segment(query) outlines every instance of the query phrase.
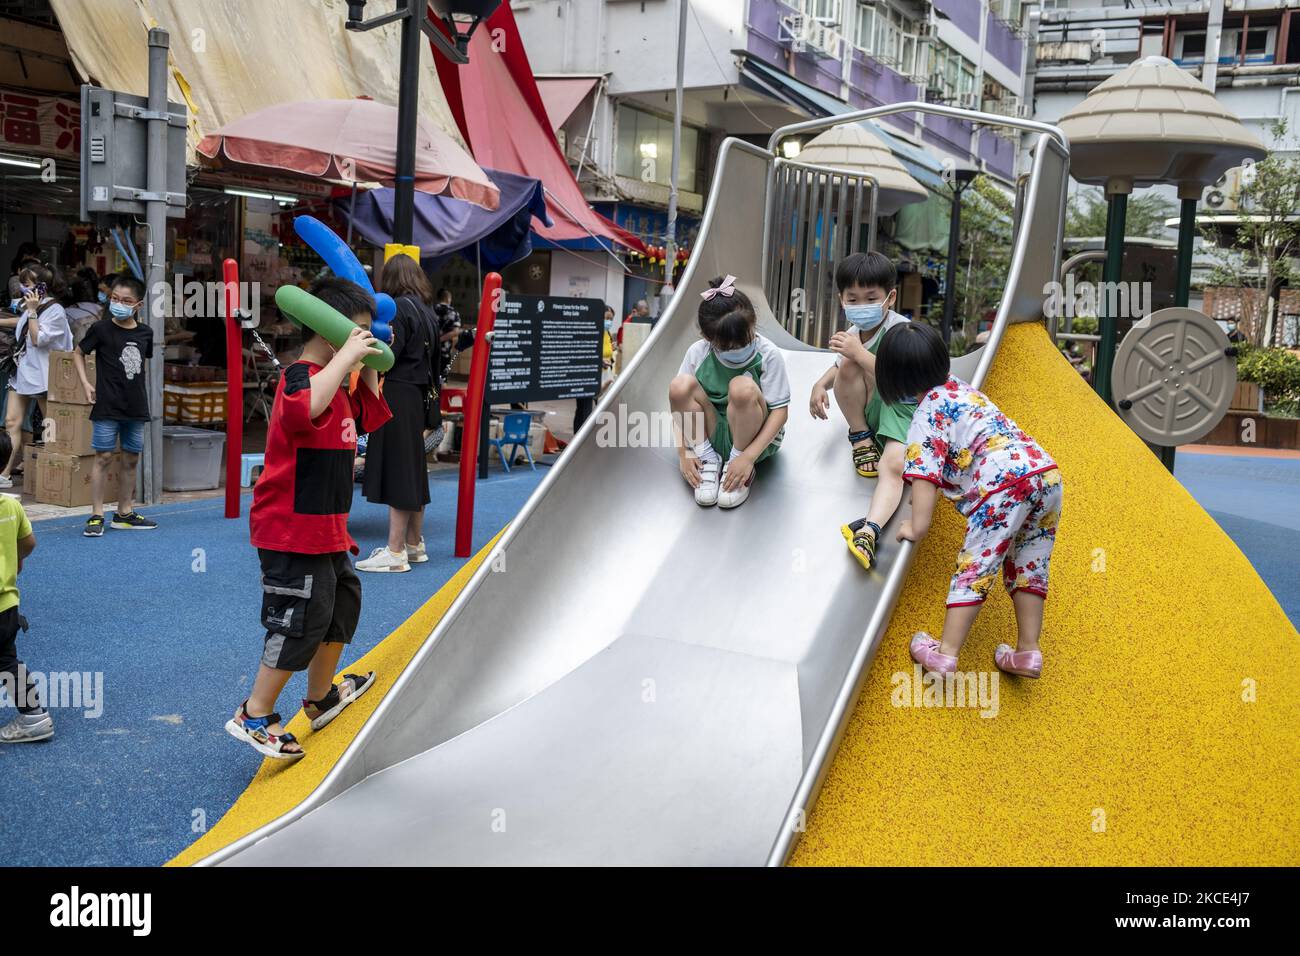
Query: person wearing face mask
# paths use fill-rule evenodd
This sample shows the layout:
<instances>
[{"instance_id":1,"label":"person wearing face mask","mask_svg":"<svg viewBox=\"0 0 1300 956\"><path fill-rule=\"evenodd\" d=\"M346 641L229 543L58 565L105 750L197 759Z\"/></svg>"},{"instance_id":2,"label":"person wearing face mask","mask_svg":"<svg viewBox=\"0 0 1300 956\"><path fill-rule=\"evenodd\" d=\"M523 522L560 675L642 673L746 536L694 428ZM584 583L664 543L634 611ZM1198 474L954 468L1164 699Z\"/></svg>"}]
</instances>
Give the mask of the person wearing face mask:
<instances>
[{"instance_id":1,"label":"person wearing face mask","mask_svg":"<svg viewBox=\"0 0 1300 956\"><path fill-rule=\"evenodd\" d=\"M13 487L12 471L23 458L23 425L31 412L33 403L41 410L47 390L49 355L51 350L69 351L72 347L72 336L65 310L59 300L66 288L60 277L45 266L31 265L20 272L21 312L16 329L18 352L7 404L5 426L13 445L13 453L0 472L0 489Z\"/></svg>"},{"instance_id":2,"label":"person wearing face mask","mask_svg":"<svg viewBox=\"0 0 1300 956\"><path fill-rule=\"evenodd\" d=\"M668 389L671 408L680 425L679 466L684 479L693 487L697 505L736 508L748 499L758 463L774 455L782 443L791 393L785 362L773 342L756 333L757 316L751 301L735 285L735 276L713 278L699 305L698 322L702 338L690 347Z\"/></svg>"},{"instance_id":3,"label":"person wearing face mask","mask_svg":"<svg viewBox=\"0 0 1300 956\"><path fill-rule=\"evenodd\" d=\"M897 302L897 271L891 259L877 252L851 254L836 265L835 280L849 328L834 333L829 345L836 354L835 363L814 385L810 399L810 411L814 418L827 419L829 392L834 390L836 401L847 422L853 465L862 477L879 477L868 515L841 528L852 553L868 570L874 563L879 532L896 511L902 495L903 452L915 402L884 403L875 387L876 355L886 331L909 320L891 309Z\"/></svg>"},{"instance_id":4,"label":"person wearing face mask","mask_svg":"<svg viewBox=\"0 0 1300 956\"><path fill-rule=\"evenodd\" d=\"M104 478L120 443L121 453L116 511L110 527L120 530L153 530L157 524L134 511L133 500L139 456L143 449L144 429L150 418L145 360L153 358L153 330L140 319L146 290L142 282L126 274L115 280L104 317L89 327L74 353L74 361L87 402L91 404L92 444L96 456L92 474L93 509L82 534L88 537L102 536L104 529ZM96 360L96 384L90 384L83 356L94 353Z\"/></svg>"}]
</instances>

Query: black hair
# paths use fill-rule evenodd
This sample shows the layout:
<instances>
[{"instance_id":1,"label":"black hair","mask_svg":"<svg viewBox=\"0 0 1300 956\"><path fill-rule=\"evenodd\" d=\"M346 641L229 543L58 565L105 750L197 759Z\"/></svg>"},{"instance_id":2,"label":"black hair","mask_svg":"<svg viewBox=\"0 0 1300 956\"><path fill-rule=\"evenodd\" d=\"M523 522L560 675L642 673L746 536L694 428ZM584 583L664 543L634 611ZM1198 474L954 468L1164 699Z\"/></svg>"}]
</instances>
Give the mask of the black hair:
<instances>
[{"instance_id":1,"label":"black hair","mask_svg":"<svg viewBox=\"0 0 1300 956\"><path fill-rule=\"evenodd\" d=\"M97 286L100 278L93 268L87 267L83 267L76 270L74 281L80 280L89 283L93 286Z\"/></svg>"},{"instance_id":2,"label":"black hair","mask_svg":"<svg viewBox=\"0 0 1300 956\"><path fill-rule=\"evenodd\" d=\"M123 273L114 277L110 290L118 288L124 288L130 291L134 298L138 301L143 302L145 297L145 288L144 283L129 274Z\"/></svg>"},{"instance_id":3,"label":"black hair","mask_svg":"<svg viewBox=\"0 0 1300 956\"><path fill-rule=\"evenodd\" d=\"M373 321L376 309L375 299L360 286L352 281L335 276L326 276L317 279L309 288L309 293L336 310L349 319L363 313L370 315ZM317 334L305 325L302 328L304 342L310 341Z\"/></svg>"},{"instance_id":4,"label":"black hair","mask_svg":"<svg viewBox=\"0 0 1300 956\"><path fill-rule=\"evenodd\" d=\"M752 303L742 291L735 289L730 296L719 294L709 299L702 299L698 309L698 324L703 337L720 351L728 351L744 347L752 341L757 319ZM709 282L710 288L719 288L723 282L723 277L716 277Z\"/></svg>"},{"instance_id":5,"label":"black hair","mask_svg":"<svg viewBox=\"0 0 1300 956\"><path fill-rule=\"evenodd\" d=\"M452 293L450 289L446 287L439 287L436 292L435 297L436 302L450 301L452 297Z\"/></svg>"},{"instance_id":6,"label":"black hair","mask_svg":"<svg viewBox=\"0 0 1300 956\"><path fill-rule=\"evenodd\" d=\"M32 241L26 241L20 244L11 263L11 273L18 274L25 265L31 260L40 261L42 251L39 245Z\"/></svg>"},{"instance_id":7,"label":"black hair","mask_svg":"<svg viewBox=\"0 0 1300 956\"><path fill-rule=\"evenodd\" d=\"M852 254L839 261L835 271L835 281L837 289L840 293L851 287L880 287L887 293L894 290L897 285L897 270L892 260L878 252L869 252Z\"/></svg>"},{"instance_id":8,"label":"black hair","mask_svg":"<svg viewBox=\"0 0 1300 956\"><path fill-rule=\"evenodd\" d=\"M66 304L76 304L84 302L91 303L96 302L97 294L97 279L89 280L79 273L77 277L73 279L69 286L69 290Z\"/></svg>"},{"instance_id":9,"label":"black hair","mask_svg":"<svg viewBox=\"0 0 1300 956\"><path fill-rule=\"evenodd\" d=\"M939 333L931 326L918 322L901 322L886 331L876 355L876 384L882 402L891 404L910 399L946 382L950 373L950 359L948 350Z\"/></svg>"},{"instance_id":10,"label":"black hair","mask_svg":"<svg viewBox=\"0 0 1300 956\"><path fill-rule=\"evenodd\" d=\"M108 273L98 279L97 285L101 285L111 290L118 277L118 273Z\"/></svg>"}]
</instances>

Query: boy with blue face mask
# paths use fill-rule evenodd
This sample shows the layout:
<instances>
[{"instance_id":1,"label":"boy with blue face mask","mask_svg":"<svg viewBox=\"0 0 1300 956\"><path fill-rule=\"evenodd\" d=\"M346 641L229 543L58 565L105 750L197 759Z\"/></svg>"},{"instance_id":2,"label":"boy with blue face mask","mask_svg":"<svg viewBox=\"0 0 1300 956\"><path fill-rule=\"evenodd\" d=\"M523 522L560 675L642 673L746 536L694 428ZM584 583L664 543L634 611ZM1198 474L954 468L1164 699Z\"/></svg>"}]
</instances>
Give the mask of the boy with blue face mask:
<instances>
[{"instance_id":1,"label":"boy with blue face mask","mask_svg":"<svg viewBox=\"0 0 1300 956\"><path fill-rule=\"evenodd\" d=\"M120 443L122 454L116 512L110 526L118 530L153 530L157 524L132 510L138 459L143 449L144 427L150 417L145 360L153 357L153 330L138 319L146 294L143 284L127 274L115 279L104 316L90 327L74 352L74 361L88 403L93 405L90 416L93 428L92 443L96 458L92 472L93 510L82 534L90 538L104 535L104 476ZM97 384L90 384L83 355L96 354Z\"/></svg>"},{"instance_id":2,"label":"boy with blue face mask","mask_svg":"<svg viewBox=\"0 0 1300 956\"><path fill-rule=\"evenodd\" d=\"M680 422L682 443L679 447L679 467L684 478L693 488L697 505L736 508L747 499L754 477L755 465L776 453L783 439L791 394L785 363L773 342L755 332L757 317L749 298L734 286L735 276L713 279L699 306L698 322L702 338L689 348L677 375L669 385L669 400L674 415Z\"/></svg>"},{"instance_id":3,"label":"boy with blue face mask","mask_svg":"<svg viewBox=\"0 0 1300 956\"><path fill-rule=\"evenodd\" d=\"M875 387L876 353L887 330L909 319L891 310L897 299L897 270L889 258L877 252L852 254L839 262L834 278L850 328L834 333L829 345L836 354L835 363L814 385L810 399L810 413L826 421L831 389L847 422L853 464L861 477L879 477L867 516L841 528L855 558L868 570L874 563L879 532L896 511L902 495L903 453L915 403L883 403Z\"/></svg>"}]
</instances>

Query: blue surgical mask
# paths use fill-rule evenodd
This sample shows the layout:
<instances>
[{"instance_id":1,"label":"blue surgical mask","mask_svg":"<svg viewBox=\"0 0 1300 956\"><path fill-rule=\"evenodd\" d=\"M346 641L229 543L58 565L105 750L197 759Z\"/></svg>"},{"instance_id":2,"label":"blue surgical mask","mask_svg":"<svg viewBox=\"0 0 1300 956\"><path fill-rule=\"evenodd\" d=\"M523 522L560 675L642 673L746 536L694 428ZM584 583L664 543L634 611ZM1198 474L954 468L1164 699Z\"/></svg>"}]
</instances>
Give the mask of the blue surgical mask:
<instances>
[{"instance_id":1,"label":"blue surgical mask","mask_svg":"<svg viewBox=\"0 0 1300 956\"><path fill-rule=\"evenodd\" d=\"M106 303L108 299L107 293L103 291L99 291L97 295L97 299L100 304Z\"/></svg>"},{"instance_id":2,"label":"blue surgical mask","mask_svg":"<svg viewBox=\"0 0 1300 956\"><path fill-rule=\"evenodd\" d=\"M117 319L124 320L132 316L135 310L133 306L129 306L123 303L118 303L114 302L109 304L109 310L112 316Z\"/></svg>"},{"instance_id":3,"label":"blue surgical mask","mask_svg":"<svg viewBox=\"0 0 1300 956\"><path fill-rule=\"evenodd\" d=\"M16 313L20 312L22 309L22 299L16 298L10 301L10 310Z\"/></svg>"},{"instance_id":4,"label":"blue surgical mask","mask_svg":"<svg viewBox=\"0 0 1300 956\"><path fill-rule=\"evenodd\" d=\"M754 356L757 350L757 341L752 341L746 346L728 351L715 351L719 359L725 363L734 367L741 366L750 361Z\"/></svg>"},{"instance_id":5,"label":"blue surgical mask","mask_svg":"<svg viewBox=\"0 0 1300 956\"><path fill-rule=\"evenodd\" d=\"M613 320L604 320L604 326L605 332L608 333L612 332L613 328Z\"/></svg>"},{"instance_id":6,"label":"blue surgical mask","mask_svg":"<svg viewBox=\"0 0 1300 956\"><path fill-rule=\"evenodd\" d=\"M850 323L861 331L870 331L879 326L884 319L884 308L883 303L874 303L872 304L848 305L843 306L846 317Z\"/></svg>"}]
</instances>

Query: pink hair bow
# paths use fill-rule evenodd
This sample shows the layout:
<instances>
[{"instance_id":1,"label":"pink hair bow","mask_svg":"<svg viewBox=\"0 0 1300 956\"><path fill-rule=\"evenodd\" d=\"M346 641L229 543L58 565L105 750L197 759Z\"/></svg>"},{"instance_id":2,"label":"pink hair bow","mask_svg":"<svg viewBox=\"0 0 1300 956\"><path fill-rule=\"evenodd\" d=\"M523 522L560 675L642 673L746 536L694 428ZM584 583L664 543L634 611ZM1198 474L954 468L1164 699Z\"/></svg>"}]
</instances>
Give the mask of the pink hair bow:
<instances>
[{"instance_id":1,"label":"pink hair bow","mask_svg":"<svg viewBox=\"0 0 1300 956\"><path fill-rule=\"evenodd\" d=\"M709 301L719 294L727 297L731 297L735 291L734 281L735 277L731 275L727 275L720 286L708 289L701 293L701 296L704 300Z\"/></svg>"}]
</instances>

